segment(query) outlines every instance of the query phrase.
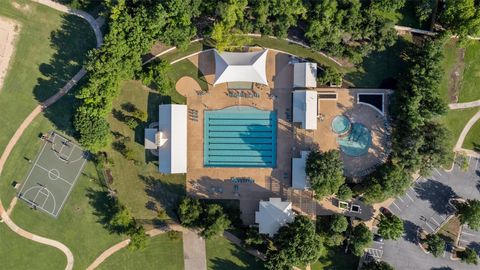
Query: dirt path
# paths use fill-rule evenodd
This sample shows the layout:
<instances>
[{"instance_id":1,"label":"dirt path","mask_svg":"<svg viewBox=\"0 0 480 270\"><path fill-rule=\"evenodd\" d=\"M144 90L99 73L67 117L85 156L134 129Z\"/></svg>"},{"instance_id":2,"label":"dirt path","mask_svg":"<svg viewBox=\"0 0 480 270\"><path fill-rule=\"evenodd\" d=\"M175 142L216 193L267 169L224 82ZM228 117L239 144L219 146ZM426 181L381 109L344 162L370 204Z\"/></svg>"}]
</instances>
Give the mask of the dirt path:
<instances>
[{"instance_id":1,"label":"dirt path","mask_svg":"<svg viewBox=\"0 0 480 270\"><path fill-rule=\"evenodd\" d=\"M450 102L454 103L458 102L459 93L461 85L464 66L465 48L462 48L458 51L456 59L455 64L450 74L450 79L448 85L448 96L450 100Z\"/></svg>"},{"instance_id":2,"label":"dirt path","mask_svg":"<svg viewBox=\"0 0 480 270\"><path fill-rule=\"evenodd\" d=\"M12 57L14 54L17 37L20 31L20 24L10 18L0 17L0 90L2 89L3 83L11 61Z\"/></svg>"}]
</instances>

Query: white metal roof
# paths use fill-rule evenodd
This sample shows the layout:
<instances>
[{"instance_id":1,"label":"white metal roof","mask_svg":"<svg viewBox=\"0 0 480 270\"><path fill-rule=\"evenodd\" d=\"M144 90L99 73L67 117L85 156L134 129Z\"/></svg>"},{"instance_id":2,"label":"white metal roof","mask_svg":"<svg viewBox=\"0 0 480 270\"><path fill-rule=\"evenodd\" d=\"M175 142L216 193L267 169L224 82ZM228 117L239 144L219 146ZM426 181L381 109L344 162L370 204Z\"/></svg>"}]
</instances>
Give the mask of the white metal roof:
<instances>
[{"instance_id":1,"label":"white metal roof","mask_svg":"<svg viewBox=\"0 0 480 270\"><path fill-rule=\"evenodd\" d=\"M159 105L159 124L158 131L162 133L163 145L159 146L159 172L170 174L181 173L186 173L187 169L187 105L167 104Z\"/></svg>"},{"instance_id":2,"label":"white metal roof","mask_svg":"<svg viewBox=\"0 0 480 270\"><path fill-rule=\"evenodd\" d=\"M156 134L158 131L158 129L156 128L146 128L145 131L144 141L145 149L157 149L156 140Z\"/></svg>"},{"instance_id":3,"label":"white metal roof","mask_svg":"<svg viewBox=\"0 0 480 270\"><path fill-rule=\"evenodd\" d=\"M297 189L306 189L310 186L309 185L307 181L307 177L305 167L306 169L306 161L310 152L311 151L301 151L301 157L299 158L292 158L292 188Z\"/></svg>"},{"instance_id":4,"label":"white metal roof","mask_svg":"<svg viewBox=\"0 0 480 270\"><path fill-rule=\"evenodd\" d=\"M259 233L263 234L267 234L270 236L274 236L275 233L277 233L278 229L286 224L294 221L295 215L292 209L292 203L287 201L282 201L281 198L270 198L269 201L259 201L259 210L255 214L255 223L259 223Z\"/></svg>"},{"instance_id":5,"label":"white metal roof","mask_svg":"<svg viewBox=\"0 0 480 270\"><path fill-rule=\"evenodd\" d=\"M309 130L317 130L318 100L318 96L316 91L310 90L295 90L293 93L293 122L297 122L301 123L301 128Z\"/></svg>"},{"instance_id":6,"label":"white metal roof","mask_svg":"<svg viewBox=\"0 0 480 270\"><path fill-rule=\"evenodd\" d=\"M268 85L268 82L266 76L266 59L268 50L264 50L256 52L226 52L220 53L216 50L214 50L215 62L215 78L214 85L229 82L253 82Z\"/></svg>"},{"instance_id":7,"label":"white metal roof","mask_svg":"<svg viewBox=\"0 0 480 270\"><path fill-rule=\"evenodd\" d=\"M305 62L302 63L295 63L294 66L294 80L293 87L296 88L315 88L317 85L316 81L317 75L317 63Z\"/></svg>"}]
</instances>

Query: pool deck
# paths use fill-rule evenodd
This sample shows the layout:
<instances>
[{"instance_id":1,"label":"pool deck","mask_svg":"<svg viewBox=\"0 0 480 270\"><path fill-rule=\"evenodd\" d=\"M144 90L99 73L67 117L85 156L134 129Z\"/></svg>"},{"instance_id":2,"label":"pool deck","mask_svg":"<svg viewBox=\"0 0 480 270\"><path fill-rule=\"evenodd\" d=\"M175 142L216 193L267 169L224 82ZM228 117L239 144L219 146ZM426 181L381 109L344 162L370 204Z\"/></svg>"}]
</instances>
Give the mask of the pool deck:
<instances>
[{"instance_id":1,"label":"pool deck","mask_svg":"<svg viewBox=\"0 0 480 270\"><path fill-rule=\"evenodd\" d=\"M353 158L342 155L346 165L346 172L367 168L380 161L383 151L381 130L373 131L383 125L383 119L378 112L367 106L355 104L356 92L373 92L353 89L323 89L327 91L334 91L339 95L336 101L319 100L319 113L323 115L323 121L318 120L318 129L314 131L308 131L300 129L298 124L292 124L288 118L292 114L293 66L288 64L292 57L288 55L270 50L267 57L266 67L269 86L254 85L253 91L259 94L258 98L231 97L227 95L227 84L212 85L215 76L213 51L209 51L190 57L185 61L190 61L199 68L208 84L208 93L203 95L197 93L199 89L198 85L185 78L180 79L181 83L177 84L177 91L187 97L190 118L188 122L188 154L187 193L193 196L201 198L224 199L239 199L243 222L247 224L254 224L254 214L258 207L258 202L275 196L286 199L291 181L291 157L300 157L300 150L307 150L317 147L323 151L339 148L336 141L337 135L331 131L331 122L334 116L341 114L345 114L352 120L360 122L372 130L373 143L367 157ZM276 110L278 119L277 136L277 166L273 168L211 168L203 166L204 126L204 110L216 110L235 105L252 106L262 110ZM244 183L238 184L238 190L234 190L235 185L229 180L233 177L248 177L254 179L255 183Z\"/></svg>"}]
</instances>

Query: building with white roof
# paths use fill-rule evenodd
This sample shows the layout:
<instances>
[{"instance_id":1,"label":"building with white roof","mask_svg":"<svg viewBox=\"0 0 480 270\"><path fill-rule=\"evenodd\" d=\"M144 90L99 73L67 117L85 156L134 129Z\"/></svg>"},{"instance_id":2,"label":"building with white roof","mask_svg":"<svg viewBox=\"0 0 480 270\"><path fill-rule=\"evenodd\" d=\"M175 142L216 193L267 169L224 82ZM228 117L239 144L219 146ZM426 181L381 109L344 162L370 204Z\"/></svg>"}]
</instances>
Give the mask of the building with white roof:
<instances>
[{"instance_id":1,"label":"building with white roof","mask_svg":"<svg viewBox=\"0 0 480 270\"><path fill-rule=\"evenodd\" d=\"M292 203L287 201L282 201L281 198L270 198L269 201L259 201L259 211L255 212L255 221L259 226L259 233L263 234L267 234L270 236L274 236L280 228L286 224L294 221L295 215L292 209Z\"/></svg>"},{"instance_id":2,"label":"building with white roof","mask_svg":"<svg viewBox=\"0 0 480 270\"><path fill-rule=\"evenodd\" d=\"M317 91L311 90L295 90L293 93L293 122L301 123L302 129L311 130L317 130L318 103L318 96Z\"/></svg>"},{"instance_id":3,"label":"building with white roof","mask_svg":"<svg viewBox=\"0 0 480 270\"><path fill-rule=\"evenodd\" d=\"M293 87L296 88L315 88L317 85L317 64L315 63L308 62L304 62L302 63L295 63L294 66L294 76Z\"/></svg>"},{"instance_id":4,"label":"building with white roof","mask_svg":"<svg viewBox=\"0 0 480 270\"><path fill-rule=\"evenodd\" d=\"M215 80L213 84L214 85L231 82L251 82L268 85L268 82L266 76L266 61L268 50L264 50L255 52L223 52L221 53L214 49L215 63Z\"/></svg>"},{"instance_id":5,"label":"building with white roof","mask_svg":"<svg viewBox=\"0 0 480 270\"><path fill-rule=\"evenodd\" d=\"M158 129L153 129L151 128L145 129L145 149L158 149L159 171L166 174L187 173L187 105L168 104L164 104L159 106L159 118Z\"/></svg>"},{"instance_id":6,"label":"building with white roof","mask_svg":"<svg viewBox=\"0 0 480 270\"><path fill-rule=\"evenodd\" d=\"M308 156L310 153L310 151L301 151L301 157L299 158L292 158L292 188L294 189L298 189L303 190L309 188L309 185L306 173L306 163Z\"/></svg>"}]
</instances>

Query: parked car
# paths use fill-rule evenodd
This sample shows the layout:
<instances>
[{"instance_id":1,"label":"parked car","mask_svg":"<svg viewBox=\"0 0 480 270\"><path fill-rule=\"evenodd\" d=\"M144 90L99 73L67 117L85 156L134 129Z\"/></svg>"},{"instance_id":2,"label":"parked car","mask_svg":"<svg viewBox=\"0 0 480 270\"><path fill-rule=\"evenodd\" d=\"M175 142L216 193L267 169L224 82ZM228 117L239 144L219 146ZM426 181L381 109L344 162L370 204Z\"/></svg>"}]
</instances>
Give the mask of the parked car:
<instances>
[{"instance_id":1,"label":"parked car","mask_svg":"<svg viewBox=\"0 0 480 270\"><path fill-rule=\"evenodd\" d=\"M384 242L384 240L380 235L376 234L375 234L373 238L374 241L376 242L380 242L380 243Z\"/></svg>"},{"instance_id":2,"label":"parked car","mask_svg":"<svg viewBox=\"0 0 480 270\"><path fill-rule=\"evenodd\" d=\"M385 215L392 215L392 212L388 209L384 207L381 207L380 210L381 213Z\"/></svg>"}]
</instances>

